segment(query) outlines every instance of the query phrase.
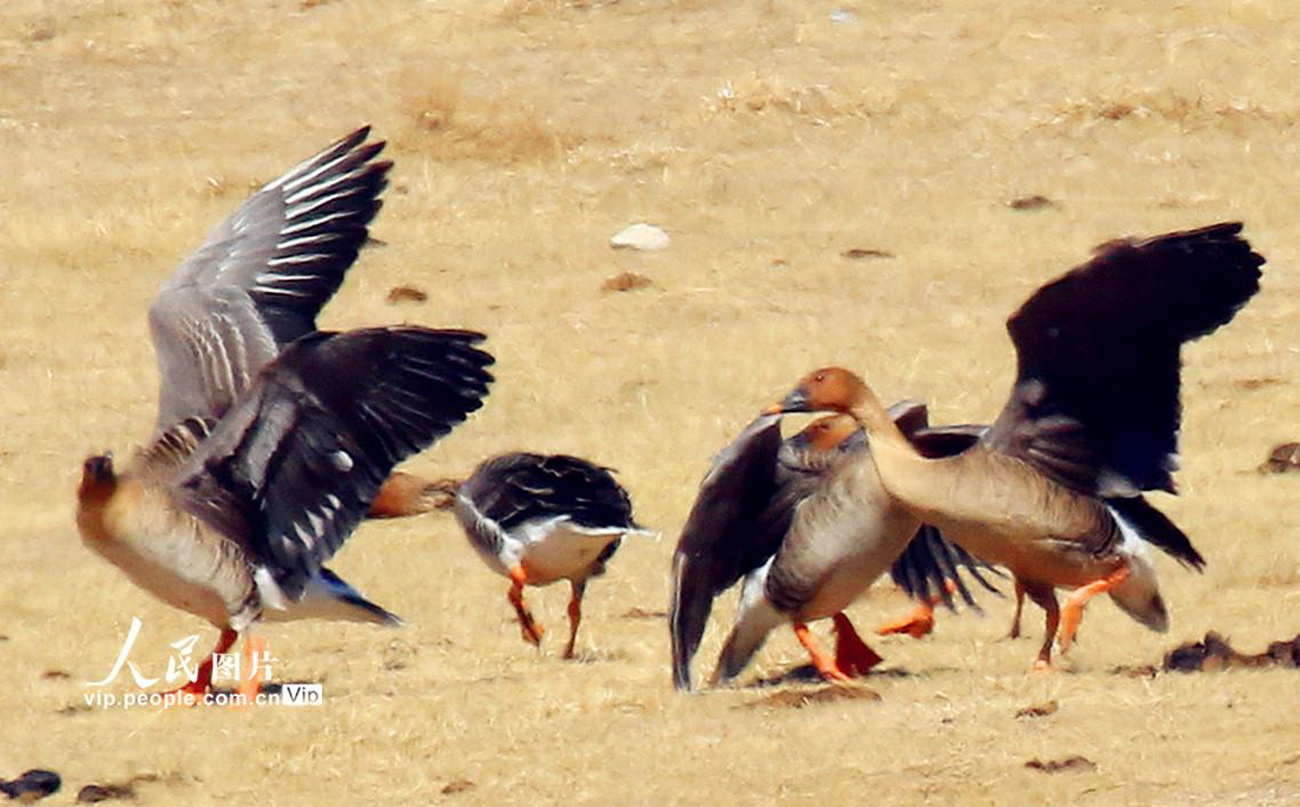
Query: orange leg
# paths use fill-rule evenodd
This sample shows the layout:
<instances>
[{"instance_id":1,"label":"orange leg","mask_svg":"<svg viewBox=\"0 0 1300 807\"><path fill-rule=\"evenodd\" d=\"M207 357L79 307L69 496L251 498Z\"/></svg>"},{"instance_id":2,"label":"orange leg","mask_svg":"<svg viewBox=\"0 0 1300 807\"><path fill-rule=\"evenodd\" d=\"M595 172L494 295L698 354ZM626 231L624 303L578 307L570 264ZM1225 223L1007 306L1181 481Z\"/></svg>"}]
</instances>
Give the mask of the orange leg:
<instances>
[{"instance_id":1,"label":"orange leg","mask_svg":"<svg viewBox=\"0 0 1300 807\"><path fill-rule=\"evenodd\" d=\"M851 676L859 676L866 675L870 669L884 660L864 642L857 633L848 617L841 612L833 615L833 624L836 637L836 667Z\"/></svg>"},{"instance_id":2,"label":"orange leg","mask_svg":"<svg viewBox=\"0 0 1300 807\"><path fill-rule=\"evenodd\" d=\"M793 627L796 637L809 654L814 665L824 678L835 681L849 681L850 677L838 667L834 660L826 656L809 631L806 624L801 622L795 622Z\"/></svg>"},{"instance_id":3,"label":"orange leg","mask_svg":"<svg viewBox=\"0 0 1300 807\"><path fill-rule=\"evenodd\" d=\"M226 653L238 638L238 633L231 628L224 628L219 637L217 644L204 662L199 666L195 680L162 694L187 694L195 697L187 700L183 701L188 705L196 705L200 702L198 698L211 690L211 681L213 670L215 654Z\"/></svg>"},{"instance_id":4,"label":"orange leg","mask_svg":"<svg viewBox=\"0 0 1300 807\"><path fill-rule=\"evenodd\" d=\"M878 635L906 634L918 639L932 632L934 625L934 607L942 601L942 597L934 596L921 601L913 612L908 616L881 626L877 630ZM945 588L950 595L956 590L956 584L950 580L945 580Z\"/></svg>"},{"instance_id":5,"label":"orange leg","mask_svg":"<svg viewBox=\"0 0 1300 807\"><path fill-rule=\"evenodd\" d=\"M527 574L521 565L516 565L509 570L509 574L512 584L508 593L508 597L518 616L520 622L522 634L525 641L535 646L539 646L543 634L543 630L533 617L523 598L523 589L527 582Z\"/></svg>"},{"instance_id":6,"label":"orange leg","mask_svg":"<svg viewBox=\"0 0 1300 807\"><path fill-rule=\"evenodd\" d=\"M1106 576L1076 589L1067 596L1061 618L1060 644L1062 653L1066 652L1073 641L1082 617L1083 610L1093 597L1111 590L1128 578L1132 572L1127 562Z\"/></svg>"},{"instance_id":7,"label":"orange leg","mask_svg":"<svg viewBox=\"0 0 1300 807\"><path fill-rule=\"evenodd\" d=\"M582 616L581 603L585 589L585 581L571 580L571 598L568 605L568 616L570 624L570 636L563 655L563 659L573 659L577 633Z\"/></svg>"},{"instance_id":8,"label":"orange leg","mask_svg":"<svg viewBox=\"0 0 1300 807\"><path fill-rule=\"evenodd\" d=\"M1022 614L1025 595L1025 587L1018 578L1015 581L1015 609L1010 630L1008 636L1011 639L1017 639L1020 635L1020 623Z\"/></svg>"}]
</instances>

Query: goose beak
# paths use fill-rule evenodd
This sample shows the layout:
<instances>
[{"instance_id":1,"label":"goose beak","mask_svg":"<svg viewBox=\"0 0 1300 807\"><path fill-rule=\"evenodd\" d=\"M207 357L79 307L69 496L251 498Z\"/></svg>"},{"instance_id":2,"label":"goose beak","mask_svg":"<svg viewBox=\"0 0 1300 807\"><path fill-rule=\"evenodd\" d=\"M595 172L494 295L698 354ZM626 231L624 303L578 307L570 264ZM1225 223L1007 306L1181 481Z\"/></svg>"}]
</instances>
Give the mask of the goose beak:
<instances>
[{"instance_id":1,"label":"goose beak","mask_svg":"<svg viewBox=\"0 0 1300 807\"><path fill-rule=\"evenodd\" d=\"M808 395L802 386L795 388L784 400L765 409L763 414L778 414L794 412L810 412L809 406Z\"/></svg>"}]
</instances>

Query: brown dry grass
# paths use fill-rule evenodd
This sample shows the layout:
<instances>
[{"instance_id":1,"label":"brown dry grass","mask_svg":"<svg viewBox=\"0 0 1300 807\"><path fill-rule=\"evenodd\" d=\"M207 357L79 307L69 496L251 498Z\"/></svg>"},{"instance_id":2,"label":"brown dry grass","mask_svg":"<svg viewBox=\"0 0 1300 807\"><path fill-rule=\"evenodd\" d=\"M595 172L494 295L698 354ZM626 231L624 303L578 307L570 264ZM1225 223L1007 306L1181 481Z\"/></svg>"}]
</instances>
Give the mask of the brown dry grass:
<instances>
[{"instance_id":1,"label":"brown dry grass","mask_svg":"<svg viewBox=\"0 0 1300 807\"><path fill-rule=\"evenodd\" d=\"M1300 550L1296 546L1296 477L1254 473L1272 444L1296 440L1300 231L1294 54L1300 19L1288 0L1047 4L1029 0L843 3L848 22L831 20L836 3L775 1L511 2L8 0L0 25L0 510L7 532L0 554L0 777L43 765L65 775L65 804L82 784L133 781L144 804L827 803L1283 804L1300 800L1295 672L1133 678L1111 674L1216 627L1247 653L1300 630ZM86 452L130 448L150 428L157 384L143 314L159 282L247 190L360 122L374 123L398 165L375 235L389 246L368 251L324 320L337 327L406 320L487 330L500 375L485 411L410 466L435 475L466 470L486 455L514 448L581 453L620 470L644 522L664 530L664 540L631 542L590 592L579 664L523 647L496 579L444 517L366 525L336 562L340 572L410 621L401 631L305 624L272 633L281 678L324 682L325 708L244 713L68 710L112 661L132 614L147 623L136 659L161 664L175 639L207 628L150 600L80 546L71 519L74 479ZM1204 577L1162 563L1174 632L1155 637L1101 602L1091 609L1068 674L1026 676L1032 642L998 642L1010 607L989 601L990 618L942 618L934 638L878 643L902 674L869 682L882 698L738 710L766 693L743 691L684 698L670 691L663 609L671 547L709 458L757 409L812 366L835 362L867 370L883 395L928 398L939 420L990 418L1005 393L1013 363L1001 320L1029 291L1104 240L1240 217L1269 264L1265 290L1228 330L1186 351L1183 497L1161 501L1211 559ZM653 221L672 233L673 248L654 255L609 250L607 237L632 221ZM752 673L769 676L802 660L791 636L777 635ZM866 625L905 605L883 587L854 611ZM557 588L534 596L543 623L562 630L563 596ZM602 294L601 282L624 271L653 282L636 294ZM1047 774L1024 764L1077 756L1096 768ZM429 291L428 303L388 304L386 291L403 284ZM1031 721L1016 711L1051 699L1060 709ZM1017 211L1008 203L1038 194L1055 204ZM717 653L720 621L701 656Z\"/></svg>"}]
</instances>

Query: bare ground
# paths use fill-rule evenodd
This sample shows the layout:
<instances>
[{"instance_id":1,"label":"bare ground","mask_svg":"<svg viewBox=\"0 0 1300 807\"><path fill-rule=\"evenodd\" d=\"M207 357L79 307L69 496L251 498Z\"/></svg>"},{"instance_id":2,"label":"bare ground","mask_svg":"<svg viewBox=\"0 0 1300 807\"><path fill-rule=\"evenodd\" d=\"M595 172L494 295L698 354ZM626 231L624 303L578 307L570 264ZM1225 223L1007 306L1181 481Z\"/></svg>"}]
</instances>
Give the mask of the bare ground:
<instances>
[{"instance_id":1,"label":"bare ground","mask_svg":"<svg viewBox=\"0 0 1300 807\"><path fill-rule=\"evenodd\" d=\"M1158 662L1166 649L1215 627L1249 653L1299 630L1298 477L1255 473L1274 443L1297 439L1298 118L1294 65L1300 15L1288 2L1048 4L1023 0L931 2L506 2L8 0L0 21L0 461L0 778L39 765L64 775L63 804L84 784L132 782L142 804L828 803L1290 804L1300 802L1300 738L1294 670L1129 677L1114 668ZM987 597L987 617L942 615L934 637L879 641L894 673L867 682L882 698L768 698L797 684L683 696L671 692L664 620L670 550L712 453L806 369L835 362L863 370L884 396L927 398L938 421L989 419L999 408L1014 364L1002 320L1036 285L1084 259L1098 241L1240 218L1269 262L1263 291L1226 330L1185 351L1182 495L1159 500L1211 561L1203 576L1160 561L1175 626L1166 637L1148 633L1103 601L1090 608L1078 646L1057 676L1027 675L1040 624L1031 608L1029 640L1002 641L1010 603ZM375 235L387 245L367 251L324 319L329 328L406 321L486 330L500 378L483 412L409 467L433 475L465 472L486 455L517 448L578 453L619 469L643 522L663 531L663 540L630 542L590 591L578 663L558 659L564 596L557 587L533 595L550 640L540 655L520 643L500 579L487 572L446 517L365 525L336 560L337 570L410 622L403 630L301 623L270 633L278 679L323 683L324 707L249 710L84 709L85 683L108 672L134 615L146 625L132 659L157 676L178 639L212 629L152 601L80 546L72 520L74 482L86 453L135 447L152 424L157 381L144 318L151 296L181 258L256 185L360 123L373 123L398 165ZM657 255L610 251L608 236L641 219L666 227L674 244ZM802 663L797 643L781 632L760 656L748 682ZM883 584L852 613L866 627L907 606ZM730 602L723 603L700 658L706 665L718 649ZM388 290L403 283L429 292L428 302L388 303ZM651 282L619 293L602 285L627 271ZM1025 764L1088 759L1054 774ZM1053 699L1060 708L1040 718L1016 713Z\"/></svg>"}]
</instances>

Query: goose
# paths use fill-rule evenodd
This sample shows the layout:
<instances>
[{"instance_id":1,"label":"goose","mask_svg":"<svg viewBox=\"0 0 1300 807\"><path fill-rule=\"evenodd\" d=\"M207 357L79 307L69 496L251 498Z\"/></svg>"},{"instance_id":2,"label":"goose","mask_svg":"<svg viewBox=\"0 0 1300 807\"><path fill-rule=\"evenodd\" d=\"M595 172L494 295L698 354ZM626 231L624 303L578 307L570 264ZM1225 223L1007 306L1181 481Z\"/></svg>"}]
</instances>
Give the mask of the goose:
<instances>
[{"instance_id":1,"label":"goose","mask_svg":"<svg viewBox=\"0 0 1300 807\"><path fill-rule=\"evenodd\" d=\"M1045 610L1046 636L1033 665L1037 669L1051 669L1051 651L1058 634L1062 654L1072 645L1086 604L1104 592L1125 612L1152 631L1167 631L1169 616L1146 545L1154 545L1198 572L1206 563L1185 534L1141 494L1152 489L1173 493L1180 411L1180 345L1225 326L1258 290L1264 260L1241 235L1242 223L1229 222L1147 238L1110 241L1097 248L1091 260L1038 289L1008 320L1008 329L1018 355L1018 371L1010 397L995 422L967 450L937 458L917 453L862 378L842 368L824 368L807 375L772 412L832 411L850 414L865 426L871 451L855 463L875 478L890 501L983 560L1007 567L1021 592ZM876 498L861 498L858 505L869 511L878 506ZM1056 588L1070 589L1062 608L1056 599Z\"/></svg>"},{"instance_id":2,"label":"goose","mask_svg":"<svg viewBox=\"0 0 1300 807\"><path fill-rule=\"evenodd\" d=\"M398 617L371 603L321 564L352 529L357 506L363 516L385 480L369 478L444 433L478 407L492 377L484 370L492 357L473 346L484 338L475 332L395 329L338 335L317 333L314 317L336 291L365 241L392 163L376 160L385 143L368 141L369 129L363 126L259 189L213 231L162 286L148 313L161 381L154 434L119 475L110 453L86 459L79 488L78 523L84 541L147 590L171 604L206 617L222 630L215 652L225 653L251 621L314 617L397 625ZM209 690L211 656L184 690L192 695ZM247 573L270 581L256 597L248 587ZM290 526L301 548L276 544ZM195 500L198 489L212 492L210 503ZM392 356L392 368L365 365ZM379 386L373 391L357 385L358 378ZM398 398L376 401L379 389ZM248 451L288 452L249 456Z\"/></svg>"},{"instance_id":3,"label":"goose","mask_svg":"<svg viewBox=\"0 0 1300 807\"><path fill-rule=\"evenodd\" d=\"M845 416L822 418L783 442L779 415L762 415L747 426L735 440L718 454L704 479L675 551L673 565L673 592L669 617L675 688L692 691L691 663L701 640L714 598L744 577L748 578L728 648L729 662L720 662L718 670L731 669L730 675L718 675L720 681L737 675L774 626L784 619L769 606L758 607L772 561L782 551L782 569L804 554L792 548L817 536L800 532L795 526L800 505L824 487L849 455L865 449L865 438L855 422ZM950 591L942 585L951 579L970 604L974 602L955 570L973 562L973 558L925 530L911 541L890 572L907 593L924 599L936 588L941 599L951 604ZM842 678L846 668L862 674L881 659L860 638L842 608L830 613L837 638L836 660L818 666L829 677ZM890 408L890 414L910 435L926 432L927 414L923 404L906 400ZM850 546L840 541L803 570L820 581L832 579L829 569L855 556ZM786 545L796 533L801 536L788 550ZM825 661L818 650L812 658ZM864 590L870 579L855 588Z\"/></svg>"},{"instance_id":4,"label":"goose","mask_svg":"<svg viewBox=\"0 0 1300 807\"><path fill-rule=\"evenodd\" d=\"M573 659L586 586L590 578L601 575L626 535L655 535L634 521L630 497L608 469L574 455L513 452L485 459L464 482L451 484L455 491L451 506L470 543L489 568L512 581L507 596L518 617L524 641L539 647L544 632L524 600L525 585L544 586L565 578L570 583L571 595L567 610L570 630L562 658Z\"/></svg>"},{"instance_id":5,"label":"goose","mask_svg":"<svg viewBox=\"0 0 1300 807\"><path fill-rule=\"evenodd\" d=\"M298 338L261 370L224 416L214 421L190 416L164 432L118 473L109 454L88 457L78 491L77 523L85 544L158 599L209 621L222 632L213 653L224 653L255 623L317 618L396 624L396 617L367 600L323 566L355 529L392 466L444 435L480 406L490 380L491 356L474 346L485 337L474 332L404 326L318 333ZM181 690L194 696L211 690L212 655ZM261 637L249 636L244 653L251 656L265 651ZM254 695L257 682L241 681L240 692Z\"/></svg>"}]
</instances>

